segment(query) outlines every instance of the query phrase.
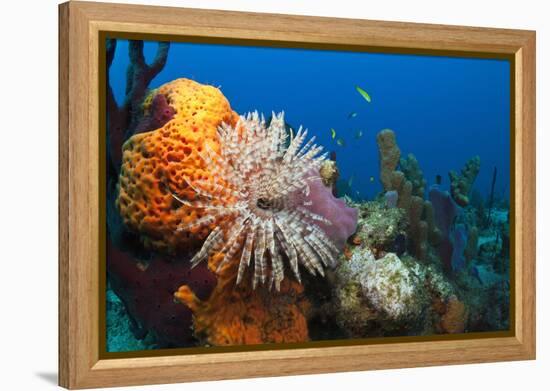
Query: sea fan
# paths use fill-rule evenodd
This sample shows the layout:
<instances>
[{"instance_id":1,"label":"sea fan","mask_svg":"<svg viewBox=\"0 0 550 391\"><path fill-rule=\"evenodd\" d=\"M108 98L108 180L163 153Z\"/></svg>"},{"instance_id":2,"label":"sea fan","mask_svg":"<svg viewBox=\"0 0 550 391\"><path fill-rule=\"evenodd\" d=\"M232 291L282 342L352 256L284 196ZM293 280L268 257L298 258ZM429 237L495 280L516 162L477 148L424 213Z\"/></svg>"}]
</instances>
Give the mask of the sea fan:
<instances>
[{"instance_id":1,"label":"sea fan","mask_svg":"<svg viewBox=\"0 0 550 391\"><path fill-rule=\"evenodd\" d=\"M256 112L240 117L235 127L223 123L218 130L221 151L217 154L206 142L200 155L211 175L209 179L187 181L198 197L192 202L174 194L174 198L185 205L206 210L205 216L191 223L179 225L179 231L215 226L191 261L193 266L205 259L213 252L221 251L224 255L217 271L235 258L239 260L236 284L241 283L245 270L253 265L252 286L268 281L269 288L274 285L278 291L284 276L284 257L288 260L293 273L300 282L299 263L311 273L324 275L323 266L333 266L339 249L317 223L321 222L330 226L330 221L308 210L309 181L319 178L318 172L321 164L326 158L326 154L320 155L322 147L314 144L315 136L305 143L308 131L301 128L293 135L289 135L285 128L284 113L274 114L268 126L263 116Z\"/></svg>"}]
</instances>

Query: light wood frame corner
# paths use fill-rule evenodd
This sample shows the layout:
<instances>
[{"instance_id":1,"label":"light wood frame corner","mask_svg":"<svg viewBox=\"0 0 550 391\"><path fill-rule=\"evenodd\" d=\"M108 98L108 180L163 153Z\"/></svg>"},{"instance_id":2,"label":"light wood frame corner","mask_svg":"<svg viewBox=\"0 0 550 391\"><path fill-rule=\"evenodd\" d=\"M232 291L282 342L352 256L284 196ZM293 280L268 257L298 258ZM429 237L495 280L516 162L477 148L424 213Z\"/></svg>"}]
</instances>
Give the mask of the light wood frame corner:
<instances>
[{"instance_id":1,"label":"light wood frame corner","mask_svg":"<svg viewBox=\"0 0 550 391\"><path fill-rule=\"evenodd\" d=\"M82 388L299 374L528 359L535 359L535 32L529 31L279 15L97 3L73 1L59 5L59 328L59 384L68 388ZM508 337L422 342L411 341L361 345L305 348L138 358L102 359L99 350L98 312L99 236L100 147L99 142L99 37L101 31L117 31L131 33L296 43L303 45L343 45L367 48L387 48L408 52L442 52L508 55L514 65L512 91L514 102L513 165L515 182L512 189L514 203L515 239L512 249L514 273L511 288L515 294L513 329Z\"/></svg>"}]
</instances>

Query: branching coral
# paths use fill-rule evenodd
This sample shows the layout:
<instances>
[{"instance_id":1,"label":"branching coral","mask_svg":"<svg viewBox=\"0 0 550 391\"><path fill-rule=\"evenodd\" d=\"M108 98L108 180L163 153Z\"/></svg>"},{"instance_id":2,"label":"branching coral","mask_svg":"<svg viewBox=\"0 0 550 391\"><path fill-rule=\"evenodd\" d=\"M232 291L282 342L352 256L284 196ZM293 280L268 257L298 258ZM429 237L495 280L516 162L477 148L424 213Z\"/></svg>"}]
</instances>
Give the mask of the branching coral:
<instances>
[{"instance_id":1,"label":"branching coral","mask_svg":"<svg viewBox=\"0 0 550 391\"><path fill-rule=\"evenodd\" d=\"M268 127L263 117L254 113L241 117L237 125L223 124L219 129L220 152L216 152L206 142L200 155L211 175L206 179L195 179L183 178L199 197L195 200L189 200L179 194L173 194L174 198L186 206L205 211L204 217L188 223L184 222L177 229L183 232L216 225L192 260L191 264L197 264L213 253L218 251L225 254L219 268L232 261L240 253L237 284L242 280L246 269L254 266L252 284L265 283L269 275L269 286L274 285L278 291L284 276L282 252L288 257L293 274L300 281L299 263L311 273L324 275L323 266L334 265L338 249L318 223L331 224L327 219L307 209L308 203L309 181L318 178L318 170L327 155L319 155L323 148L315 145L313 137L303 146L308 131L299 129L288 145L283 114L274 115Z\"/></svg>"}]
</instances>

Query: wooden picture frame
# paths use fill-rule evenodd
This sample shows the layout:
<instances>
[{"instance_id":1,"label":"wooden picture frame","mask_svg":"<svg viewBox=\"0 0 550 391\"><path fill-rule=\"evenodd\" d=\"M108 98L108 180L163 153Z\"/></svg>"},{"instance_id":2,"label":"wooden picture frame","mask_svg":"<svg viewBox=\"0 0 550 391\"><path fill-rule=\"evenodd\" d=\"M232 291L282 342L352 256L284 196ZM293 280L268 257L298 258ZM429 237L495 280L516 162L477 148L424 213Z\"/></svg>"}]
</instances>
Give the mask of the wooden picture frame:
<instances>
[{"instance_id":1,"label":"wooden picture frame","mask_svg":"<svg viewBox=\"0 0 550 391\"><path fill-rule=\"evenodd\" d=\"M59 384L67 389L166 383L191 381L304 374L531 359L535 358L535 47L535 32L531 31L279 15L70 1L59 6L59 321ZM482 57L492 54L506 54L513 62L513 167L512 198L514 202L511 288L514 295L512 332L505 336L479 337L472 339L453 338L429 341L391 339L384 343L302 348L126 358L103 358L100 352L100 320L99 287L101 240L100 158L103 148L100 144L100 118L99 39L102 31L175 36L234 39L308 46L328 45L391 50L406 53L467 53Z\"/></svg>"}]
</instances>

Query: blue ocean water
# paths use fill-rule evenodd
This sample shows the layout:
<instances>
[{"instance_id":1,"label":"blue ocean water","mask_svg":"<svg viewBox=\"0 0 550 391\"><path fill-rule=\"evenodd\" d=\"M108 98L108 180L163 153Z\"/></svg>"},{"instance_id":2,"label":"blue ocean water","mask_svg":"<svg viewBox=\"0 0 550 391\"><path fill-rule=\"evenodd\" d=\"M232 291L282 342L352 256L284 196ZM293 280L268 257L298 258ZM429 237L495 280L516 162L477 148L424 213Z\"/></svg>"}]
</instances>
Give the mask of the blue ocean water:
<instances>
[{"instance_id":1,"label":"blue ocean water","mask_svg":"<svg viewBox=\"0 0 550 391\"><path fill-rule=\"evenodd\" d=\"M371 198L381 191L376 133L385 128L394 130L403 156L411 152L416 156L429 184L434 183L436 175L442 175L444 185L448 185L448 170L459 170L471 156L481 156L481 168L474 186L486 196L490 191L493 168L497 167L498 177L495 190L498 196L508 197L510 177L510 63L506 60L459 58L435 56L370 53L181 43L171 43L167 64L149 86L154 88L174 79L183 77L219 87L239 114L257 110L268 115L273 111L285 110L287 122L294 127L301 125L307 128L327 150L336 152L338 166L343 180L351 180L353 193L361 198ZM119 41L114 60L110 70L110 82L119 103L124 95L126 68L128 64L127 41ZM154 57L157 43L145 42L145 55L149 62ZM362 87L373 98L370 104L355 90L356 85ZM332 138L330 128L336 129L336 138Z\"/></svg>"}]
</instances>

